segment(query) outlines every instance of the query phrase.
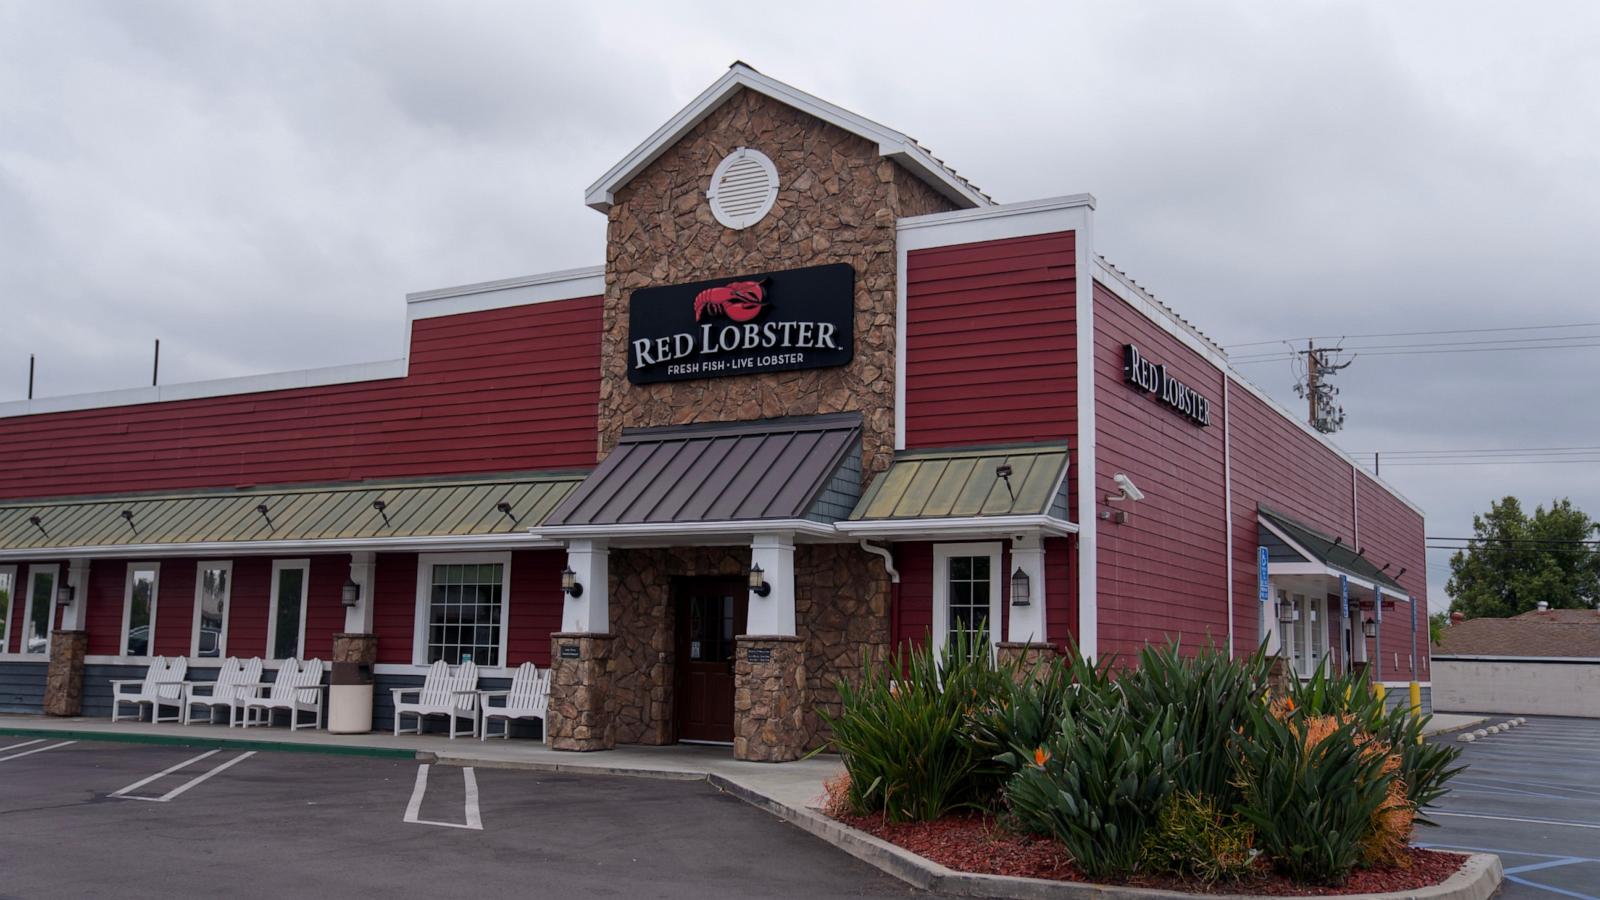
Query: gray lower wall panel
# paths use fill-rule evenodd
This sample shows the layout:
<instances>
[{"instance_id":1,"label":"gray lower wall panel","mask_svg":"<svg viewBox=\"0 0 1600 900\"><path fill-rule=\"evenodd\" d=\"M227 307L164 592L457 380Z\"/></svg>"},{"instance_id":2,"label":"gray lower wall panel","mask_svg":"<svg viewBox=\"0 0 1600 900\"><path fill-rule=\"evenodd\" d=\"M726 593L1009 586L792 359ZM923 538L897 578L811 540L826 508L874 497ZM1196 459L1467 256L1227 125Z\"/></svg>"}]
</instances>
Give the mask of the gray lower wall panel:
<instances>
[{"instance_id":1,"label":"gray lower wall panel","mask_svg":"<svg viewBox=\"0 0 1600 900\"><path fill-rule=\"evenodd\" d=\"M47 663L41 660L37 662L7 660L0 662L0 712L13 713L41 713L46 680Z\"/></svg>"}]
</instances>

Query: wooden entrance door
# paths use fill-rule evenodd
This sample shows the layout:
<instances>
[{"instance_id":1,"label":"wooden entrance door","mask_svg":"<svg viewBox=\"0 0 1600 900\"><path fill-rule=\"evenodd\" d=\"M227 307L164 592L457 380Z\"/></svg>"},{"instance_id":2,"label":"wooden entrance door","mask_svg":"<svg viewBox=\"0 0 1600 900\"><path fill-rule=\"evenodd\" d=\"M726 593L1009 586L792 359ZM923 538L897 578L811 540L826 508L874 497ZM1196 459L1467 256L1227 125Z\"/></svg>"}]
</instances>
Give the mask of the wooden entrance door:
<instances>
[{"instance_id":1,"label":"wooden entrance door","mask_svg":"<svg viewBox=\"0 0 1600 900\"><path fill-rule=\"evenodd\" d=\"M713 578L683 578L675 584L677 623L676 660L676 719L678 740L728 742L733 740L735 637L745 632L749 590L743 579Z\"/></svg>"}]
</instances>

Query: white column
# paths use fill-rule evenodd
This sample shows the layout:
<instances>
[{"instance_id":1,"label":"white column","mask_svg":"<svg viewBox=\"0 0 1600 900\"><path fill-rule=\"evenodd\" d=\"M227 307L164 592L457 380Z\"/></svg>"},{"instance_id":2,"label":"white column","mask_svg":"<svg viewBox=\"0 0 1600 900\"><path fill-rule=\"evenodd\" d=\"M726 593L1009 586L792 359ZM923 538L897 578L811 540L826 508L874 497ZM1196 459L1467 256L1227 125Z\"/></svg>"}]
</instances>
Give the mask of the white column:
<instances>
[{"instance_id":1,"label":"white column","mask_svg":"<svg viewBox=\"0 0 1600 900\"><path fill-rule=\"evenodd\" d=\"M756 534L752 542L752 566L758 565L764 570L763 579L771 587L767 597L750 594L746 633L752 635L775 636L796 636L796 620L794 572L794 549L792 533Z\"/></svg>"},{"instance_id":2,"label":"white column","mask_svg":"<svg viewBox=\"0 0 1600 900\"><path fill-rule=\"evenodd\" d=\"M1262 634L1262 641L1266 646L1266 654L1270 656L1281 655L1284 651L1279 632L1277 605L1278 589L1276 582L1269 578L1268 587L1268 601L1262 602L1258 601L1258 634Z\"/></svg>"},{"instance_id":3,"label":"white column","mask_svg":"<svg viewBox=\"0 0 1600 900\"><path fill-rule=\"evenodd\" d=\"M607 633L609 628L608 567L608 550L604 541L574 540L567 545L567 565L576 575L576 581L582 590L577 597L567 596L564 601L561 631L568 633Z\"/></svg>"},{"instance_id":4,"label":"white column","mask_svg":"<svg viewBox=\"0 0 1600 900\"><path fill-rule=\"evenodd\" d=\"M1030 599L1028 606L1010 606L1007 641L1019 643L1045 643L1048 639L1046 627L1046 587L1043 544L1041 534L1017 535L1012 541L1012 572L1000 573L1009 585L1012 573L1019 569L1027 575L1030 585Z\"/></svg>"},{"instance_id":5,"label":"white column","mask_svg":"<svg viewBox=\"0 0 1600 900\"><path fill-rule=\"evenodd\" d=\"M87 600L87 585L89 580L90 560L86 558L71 558L69 562L66 575L66 585L72 589L73 597L71 602L62 612L62 630L67 631L81 630L84 625L84 617Z\"/></svg>"},{"instance_id":6,"label":"white column","mask_svg":"<svg viewBox=\"0 0 1600 900\"><path fill-rule=\"evenodd\" d=\"M345 632L353 634L372 634L374 626L375 590L375 553L370 551L351 552L350 577L360 588L360 596L356 606L346 608Z\"/></svg>"}]
</instances>

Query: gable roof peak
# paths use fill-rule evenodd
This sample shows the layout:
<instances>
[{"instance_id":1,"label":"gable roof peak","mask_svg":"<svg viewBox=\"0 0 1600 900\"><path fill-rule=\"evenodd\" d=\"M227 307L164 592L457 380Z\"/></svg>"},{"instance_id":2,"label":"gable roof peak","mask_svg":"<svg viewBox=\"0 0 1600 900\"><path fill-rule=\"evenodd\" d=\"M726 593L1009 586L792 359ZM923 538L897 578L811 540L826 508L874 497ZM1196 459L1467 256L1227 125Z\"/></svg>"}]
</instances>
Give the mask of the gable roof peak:
<instances>
[{"instance_id":1,"label":"gable roof peak","mask_svg":"<svg viewBox=\"0 0 1600 900\"><path fill-rule=\"evenodd\" d=\"M762 74L743 61L735 60L728 71L597 180L585 192L585 204L604 213L613 203L617 192L740 89L750 90L806 113L878 145L879 154L898 163L961 208L992 206L994 201L908 136Z\"/></svg>"}]
</instances>

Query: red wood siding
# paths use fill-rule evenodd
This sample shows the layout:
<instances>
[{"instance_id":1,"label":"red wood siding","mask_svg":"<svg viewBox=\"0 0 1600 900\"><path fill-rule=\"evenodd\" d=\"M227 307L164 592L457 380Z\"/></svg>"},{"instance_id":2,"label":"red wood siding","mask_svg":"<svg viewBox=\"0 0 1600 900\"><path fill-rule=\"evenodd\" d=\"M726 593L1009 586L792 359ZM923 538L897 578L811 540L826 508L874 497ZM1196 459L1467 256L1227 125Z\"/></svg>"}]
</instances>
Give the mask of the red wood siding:
<instances>
[{"instance_id":1,"label":"red wood siding","mask_svg":"<svg viewBox=\"0 0 1600 900\"><path fill-rule=\"evenodd\" d=\"M560 587L561 573L566 563L565 551L553 550L514 551L511 564L509 607L507 611L507 666L516 666L530 661L541 667L550 665L551 635L560 629L565 596Z\"/></svg>"},{"instance_id":2,"label":"red wood siding","mask_svg":"<svg viewBox=\"0 0 1600 900\"><path fill-rule=\"evenodd\" d=\"M1256 549L1260 543L1256 509L1263 503L1334 535L1353 541L1354 493L1351 464L1242 385L1231 384L1227 414L1231 435L1233 496L1236 653L1252 652L1261 640L1256 578Z\"/></svg>"},{"instance_id":3,"label":"red wood siding","mask_svg":"<svg viewBox=\"0 0 1600 900\"><path fill-rule=\"evenodd\" d=\"M417 555L388 553L376 555L374 631L378 638L377 661L381 663L411 664L413 660L413 626L417 594Z\"/></svg>"},{"instance_id":4,"label":"red wood siding","mask_svg":"<svg viewBox=\"0 0 1600 900\"><path fill-rule=\"evenodd\" d=\"M909 449L949 446L1066 439L1074 435L1076 415L1075 342L1075 234L1066 232L913 251L908 254L906 278L906 445Z\"/></svg>"},{"instance_id":5,"label":"red wood siding","mask_svg":"<svg viewBox=\"0 0 1600 900\"><path fill-rule=\"evenodd\" d=\"M1059 650L1066 651L1076 640L1078 633L1078 617L1075 542L1065 538L1049 538L1044 541L1046 584L1046 626L1049 639Z\"/></svg>"},{"instance_id":6,"label":"red wood siding","mask_svg":"<svg viewBox=\"0 0 1600 900\"><path fill-rule=\"evenodd\" d=\"M899 601L893 644L898 648L905 644L920 645L926 640L933 626L932 603L933 565L932 543L897 543L893 547L896 569L900 572Z\"/></svg>"},{"instance_id":7,"label":"red wood siding","mask_svg":"<svg viewBox=\"0 0 1600 900\"><path fill-rule=\"evenodd\" d=\"M592 466L595 462L601 318L598 297L416 320L413 324L410 373L402 378L161 403L14 417L4 421L6 449L0 472L0 499L112 492L306 482Z\"/></svg>"},{"instance_id":8,"label":"red wood siding","mask_svg":"<svg viewBox=\"0 0 1600 900\"><path fill-rule=\"evenodd\" d=\"M247 557L234 560L228 603L226 650L228 655L243 658L266 657L266 643L271 587L271 559L264 557Z\"/></svg>"},{"instance_id":9,"label":"red wood siding","mask_svg":"<svg viewBox=\"0 0 1600 900\"><path fill-rule=\"evenodd\" d=\"M331 661L333 636L345 630L345 610L342 603L343 586L350 574L350 558L348 554L315 556L310 558L309 585L306 605L303 657Z\"/></svg>"},{"instance_id":10,"label":"red wood siding","mask_svg":"<svg viewBox=\"0 0 1600 900\"><path fill-rule=\"evenodd\" d=\"M1424 518L1364 473L1356 479L1357 513L1357 538L1368 559L1380 566L1389 564L1388 574L1394 575L1404 568L1397 580L1417 602L1417 659L1414 673L1409 658L1412 646L1410 602L1405 598L1397 597L1395 607L1384 612L1383 639L1385 654L1383 677L1387 680L1430 680L1427 615L1427 585ZM1399 651L1399 668L1395 669L1393 651Z\"/></svg>"},{"instance_id":11,"label":"red wood siding","mask_svg":"<svg viewBox=\"0 0 1600 900\"><path fill-rule=\"evenodd\" d=\"M153 654L165 656L189 656L192 645L196 564L195 560L169 559L160 562ZM91 570L96 565L115 565L115 562L104 561L97 563L91 562Z\"/></svg>"},{"instance_id":12,"label":"red wood siding","mask_svg":"<svg viewBox=\"0 0 1600 900\"><path fill-rule=\"evenodd\" d=\"M1115 473L1126 473L1146 494L1144 501L1099 507L1129 514L1125 524L1102 520L1097 531L1100 546L1097 578L1099 653L1130 659L1146 644L1178 639L1188 652L1210 645L1227 646L1226 499L1223 426L1221 417L1222 375L1213 365L1097 282L1095 286L1096 472L1097 496L1116 495ZM1124 346L1129 343L1215 404L1212 426L1202 427L1123 381Z\"/></svg>"},{"instance_id":13,"label":"red wood siding","mask_svg":"<svg viewBox=\"0 0 1600 900\"><path fill-rule=\"evenodd\" d=\"M127 562L120 560L97 560L91 562L88 581L87 604L84 610L84 626L88 634L88 655L118 655L121 650L121 630L127 567Z\"/></svg>"}]
</instances>

